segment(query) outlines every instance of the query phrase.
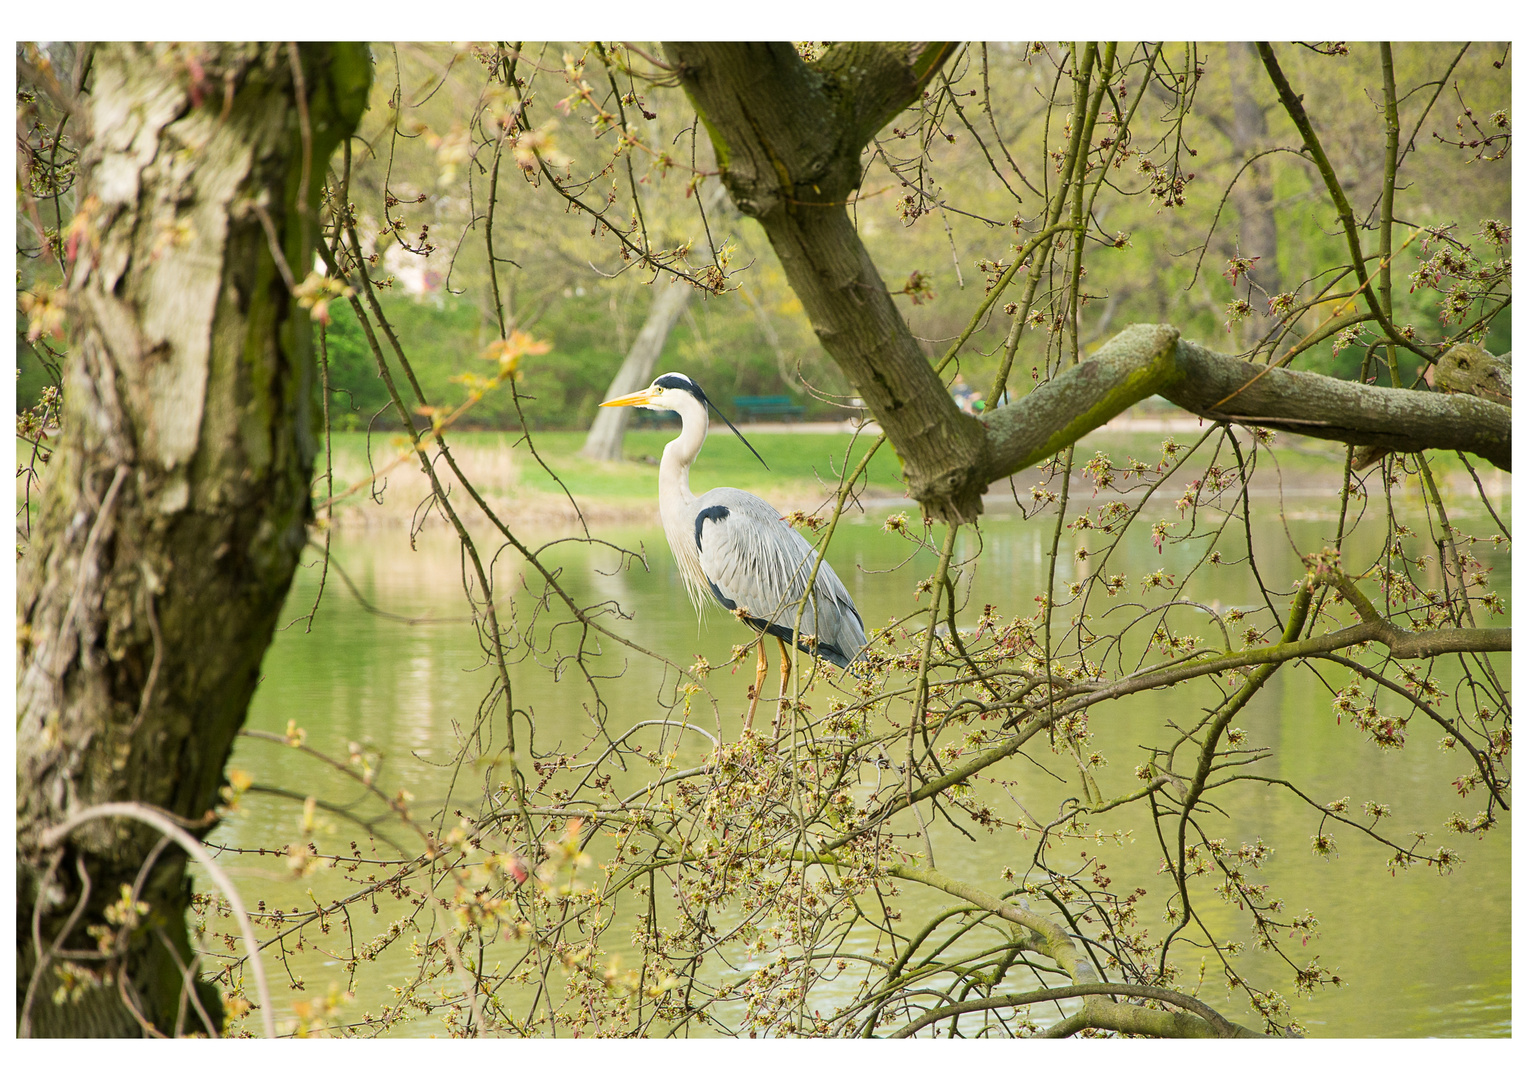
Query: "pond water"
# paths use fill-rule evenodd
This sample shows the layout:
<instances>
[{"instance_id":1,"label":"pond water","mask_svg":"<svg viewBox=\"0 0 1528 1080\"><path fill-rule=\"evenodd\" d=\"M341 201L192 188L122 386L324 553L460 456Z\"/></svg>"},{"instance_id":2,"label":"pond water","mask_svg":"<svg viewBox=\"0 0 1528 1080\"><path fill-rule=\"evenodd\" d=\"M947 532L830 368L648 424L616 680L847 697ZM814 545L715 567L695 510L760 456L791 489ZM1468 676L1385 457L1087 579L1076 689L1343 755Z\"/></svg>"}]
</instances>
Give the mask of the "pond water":
<instances>
[{"instance_id":1,"label":"pond water","mask_svg":"<svg viewBox=\"0 0 1528 1080\"><path fill-rule=\"evenodd\" d=\"M1319 915L1321 935L1310 948L1345 984L1297 1000L1285 968L1250 948L1242 961L1248 977L1284 992L1314 1036L1502 1036L1510 1034L1510 825L1478 838L1443 838L1439 825L1459 807L1449 782L1464 769L1458 756L1437 749L1437 734L1414 724L1405 751L1384 753L1333 714L1330 689L1293 664L1280 671L1238 721L1254 744L1272 749L1259 771L1297 783L1317 801L1371 799L1392 805L1391 836L1423 828L1465 858L1448 877L1420 868L1391 875L1381 850L1344 833L1330 861L1310 852L1321 814L1277 788L1243 784L1225 795L1232 845L1261 837L1276 853L1262 873L1277 894ZM470 810L477 781L446 768L491 682L462 594L463 565L454 538L433 527L412 542L397 528L336 532L332 552L368 605L414 622L376 616L331 573L310 632L305 621L319 585L316 565L300 570L285 616L298 621L280 632L267 658L248 729L280 734L295 722L314 749L342 758L352 740L382 751L382 787L412 791L421 818L437 809L449 791ZM649 567L626 567L607 549L572 543L550 549L563 587L578 598L614 598L631 617L621 632L683 665L699 653L723 666L742 628L714 613L698 627L659 528L596 529L625 548L647 551ZM306 794L340 805L357 818L371 816L376 806L313 759L270 742L242 738L230 766L298 799L255 791L211 840L238 849L274 845L295 834ZM980 552L961 584L973 589L963 625L990 603L1003 615L1029 613L1042 586L1054 516L985 519L979 536L963 535L959 558ZM830 556L871 627L911 608L915 583L934 572L937 552L909 554L906 542L882 532L885 510L843 521ZM1093 712L1091 727L1108 764L1099 775L1105 796L1136 786L1132 772L1167 717L1189 716L1211 701L1200 687L1143 694ZM583 679L530 658L512 669L517 703L534 710L537 750L584 747L590 728ZM1269 499L1259 542L1263 578L1284 587L1300 575L1299 553L1319 550L1334 524L1326 503L1285 502L1283 518ZM294 881L280 858L227 854L247 901L303 910L355 889L332 870ZM674 674L640 656L609 655L604 662L609 728L623 730L672 700ZM280 1019L290 1020L295 1004L348 985L345 968L318 937L306 950L267 961ZM1002 867L1027 861L1029 846L1002 832L973 844L949 830L933 833L940 871L1000 892ZM1168 890L1149 825L1138 818L1124 843L1094 850L1115 880L1150 888L1147 910L1158 913ZM418 965L404 940L361 969L343 1020L381 1011ZM706 686L719 704L697 708L693 722L724 738L736 737L753 664L717 667ZM1112 564L1133 582L1159 568L1182 574L1199 553L1139 545ZM1194 595L1205 603L1256 607L1256 585L1242 568L1204 576ZM1041 820L1068 792L1016 764L1009 774ZM362 832L352 819L319 810L321 849L341 852ZM1245 1023L1249 1012L1210 968L1201 991L1206 1001ZM1246 941L1245 914L1208 898L1199 902L1212 926ZM947 896L906 888L907 924L946 905ZM352 911L356 941L383 931L392 912ZM1384 533L1376 520L1350 539L1350 550L1371 556ZM518 560L501 551L495 562L496 581L512 581L521 572ZM1510 597L1510 559L1497 555L1493 588ZM678 746L682 758L700 760L710 741L690 734ZM398 1034L440 1035L441 1025L430 1020L397 1029ZM522 623L535 613L523 594L516 607ZM1487 535L1495 528L1485 520L1459 522ZM288 989L287 970L304 988Z\"/></svg>"}]
</instances>

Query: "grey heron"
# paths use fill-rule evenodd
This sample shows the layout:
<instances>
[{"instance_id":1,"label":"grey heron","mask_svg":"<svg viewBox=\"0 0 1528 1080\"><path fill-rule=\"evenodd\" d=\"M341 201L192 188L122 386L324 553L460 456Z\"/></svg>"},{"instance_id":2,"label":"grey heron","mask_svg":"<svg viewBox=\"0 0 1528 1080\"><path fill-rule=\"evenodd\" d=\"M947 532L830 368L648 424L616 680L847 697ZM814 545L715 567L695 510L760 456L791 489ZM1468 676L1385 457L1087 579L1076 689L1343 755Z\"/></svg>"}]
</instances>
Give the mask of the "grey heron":
<instances>
[{"instance_id":1,"label":"grey heron","mask_svg":"<svg viewBox=\"0 0 1528 1080\"><path fill-rule=\"evenodd\" d=\"M628 406L676 412L682 418L681 434L664 448L659 470L659 515L686 589L698 612L709 599L736 615L750 627L778 639L782 659L781 696L784 700L791 666L790 644L846 670L867 641L862 619L845 587L826 560L822 562L801 617L799 638L792 633L797 610L816 559L815 547L785 522L780 512L759 496L737 488L717 487L697 497L690 489L689 472L707 436L711 404L699 386L685 374L665 373L642 391L601 403L602 407ZM745 724L750 727L769 662L761 636L755 681ZM724 415L724 421L763 464L763 459Z\"/></svg>"}]
</instances>

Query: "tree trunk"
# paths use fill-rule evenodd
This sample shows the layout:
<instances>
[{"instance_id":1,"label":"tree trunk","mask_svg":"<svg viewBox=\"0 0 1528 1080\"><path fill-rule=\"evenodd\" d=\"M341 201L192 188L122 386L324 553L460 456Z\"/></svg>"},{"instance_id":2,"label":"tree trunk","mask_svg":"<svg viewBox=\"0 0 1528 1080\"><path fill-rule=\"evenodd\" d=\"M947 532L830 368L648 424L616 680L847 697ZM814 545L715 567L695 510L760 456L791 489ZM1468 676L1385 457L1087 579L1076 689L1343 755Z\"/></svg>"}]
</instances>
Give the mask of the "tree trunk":
<instances>
[{"instance_id":1,"label":"tree trunk","mask_svg":"<svg viewBox=\"0 0 1528 1080\"><path fill-rule=\"evenodd\" d=\"M41 848L40 834L84 808L110 801L141 801L210 828L231 743L243 720L310 521L309 483L320 430L309 312L294 303L273 250L300 276L312 265L312 241L328 157L364 111L371 75L365 45L245 44L186 46L106 45L96 51L94 84L81 112L88 126L70 291L72 346L64 380L64 421L35 532L18 572L17 983L20 1031L47 1036L117 1036L200 1026L182 998L181 965L192 962L184 920L190 892L184 857L174 846L153 856L160 834L135 823L112 819L83 825L52 851ZM89 934L141 873L146 917L103 953ZM77 951L64 981L57 949ZM222 1014L217 996L202 987L213 1021Z\"/></svg>"},{"instance_id":2,"label":"tree trunk","mask_svg":"<svg viewBox=\"0 0 1528 1080\"><path fill-rule=\"evenodd\" d=\"M862 150L879 129L915 100L954 50L942 44L839 43L814 64L804 63L790 43L666 43L665 49L705 124L733 202L761 223L821 343L864 399L902 457L908 491L931 513L946 520L971 521L980 513L986 473L986 445L980 421L959 411L933 370L890 295L847 212L847 199L860 183Z\"/></svg>"},{"instance_id":3,"label":"tree trunk","mask_svg":"<svg viewBox=\"0 0 1528 1080\"><path fill-rule=\"evenodd\" d=\"M1240 222L1238 249L1241 256L1259 258L1253 278L1270 295L1281 291L1281 278L1278 268L1278 232L1273 208L1274 196L1265 158L1250 164L1247 172L1232 190L1232 200ZM1227 131L1235 156L1245 160L1269 148L1266 113L1252 94L1252 86L1259 78L1261 67L1253 46L1245 42L1227 42L1228 66L1233 116Z\"/></svg>"},{"instance_id":4,"label":"tree trunk","mask_svg":"<svg viewBox=\"0 0 1528 1080\"><path fill-rule=\"evenodd\" d=\"M669 280L658 286L646 319L624 361L606 392L606 399L632 393L647 385L670 332L685 310L695 290L689 283L677 278ZM631 411L626 408L596 409L596 415L581 452L583 456L602 461L621 461L624 435Z\"/></svg>"}]
</instances>

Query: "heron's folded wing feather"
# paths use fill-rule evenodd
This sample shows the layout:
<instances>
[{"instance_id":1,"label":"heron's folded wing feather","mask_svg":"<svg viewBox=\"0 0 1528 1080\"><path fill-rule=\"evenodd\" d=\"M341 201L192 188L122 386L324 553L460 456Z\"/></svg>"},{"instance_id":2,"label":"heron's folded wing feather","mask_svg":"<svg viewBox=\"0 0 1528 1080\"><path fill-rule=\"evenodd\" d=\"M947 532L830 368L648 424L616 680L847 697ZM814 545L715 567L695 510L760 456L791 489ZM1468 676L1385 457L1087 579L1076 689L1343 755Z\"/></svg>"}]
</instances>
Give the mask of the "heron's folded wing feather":
<instances>
[{"instance_id":1,"label":"heron's folded wing feather","mask_svg":"<svg viewBox=\"0 0 1528 1080\"><path fill-rule=\"evenodd\" d=\"M739 489L721 488L707 493L697 503L696 534L702 570L724 601L745 609L753 616L787 629L795 622L795 609L816 558L815 548L801 535L784 523L778 511L762 499ZM864 626L845 587L825 560L818 573L811 601L802 613L801 634L814 636L850 658L865 644Z\"/></svg>"}]
</instances>

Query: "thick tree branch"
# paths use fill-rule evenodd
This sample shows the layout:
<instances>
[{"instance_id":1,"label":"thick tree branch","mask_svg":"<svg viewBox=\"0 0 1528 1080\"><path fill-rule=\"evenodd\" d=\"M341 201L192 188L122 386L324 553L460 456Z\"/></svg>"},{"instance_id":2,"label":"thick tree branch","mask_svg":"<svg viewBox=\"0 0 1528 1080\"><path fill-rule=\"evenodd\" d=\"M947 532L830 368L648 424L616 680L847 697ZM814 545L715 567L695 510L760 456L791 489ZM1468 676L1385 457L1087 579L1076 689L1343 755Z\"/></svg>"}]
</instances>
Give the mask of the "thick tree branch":
<instances>
[{"instance_id":1,"label":"thick tree branch","mask_svg":"<svg viewBox=\"0 0 1528 1080\"><path fill-rule=\"evenodd\" d=\"M1057 376L1022 399L987 414L989 483L1055 454L1137 401L1158 393L1184 409L1211 420L1244 423L1357 445L1373 445L1397 452L1448 448L1473 453L1508 471L1511 463L1511 409L1494 402L1472 397L1371 386L1307 372L1253 365L1182 340L1172 326L1140 324L1127 328L1084 363Z\"/></svg>"},{"instance_id":2,"label":"thick tree branch","mask_svg":"<svg viewBox=\"0 0 1528 1080\"><path fill-rule=\"evenodd\" d=\"M935 517L959 523L978 516L985 486L1054 454L1135 402L1156 393L1205 419L1254 425L1387 450L1454 449L1478 454L1504 470L1510 468L1510 409L1494 401L1367 386L1310 373L1258 367L1183 341L1170 326L1133 326L1089 360L978 422L956 408L898 311L846 212L845 201L859 183L861 150L879 127L914 101L952 49L943 45L844 44L807 65L788 43L678 43L665 46L710 134L727 187L740 208L761 222L820 340L869 405L901 457L909 494Z\"/></svg>"}]
</instances>

